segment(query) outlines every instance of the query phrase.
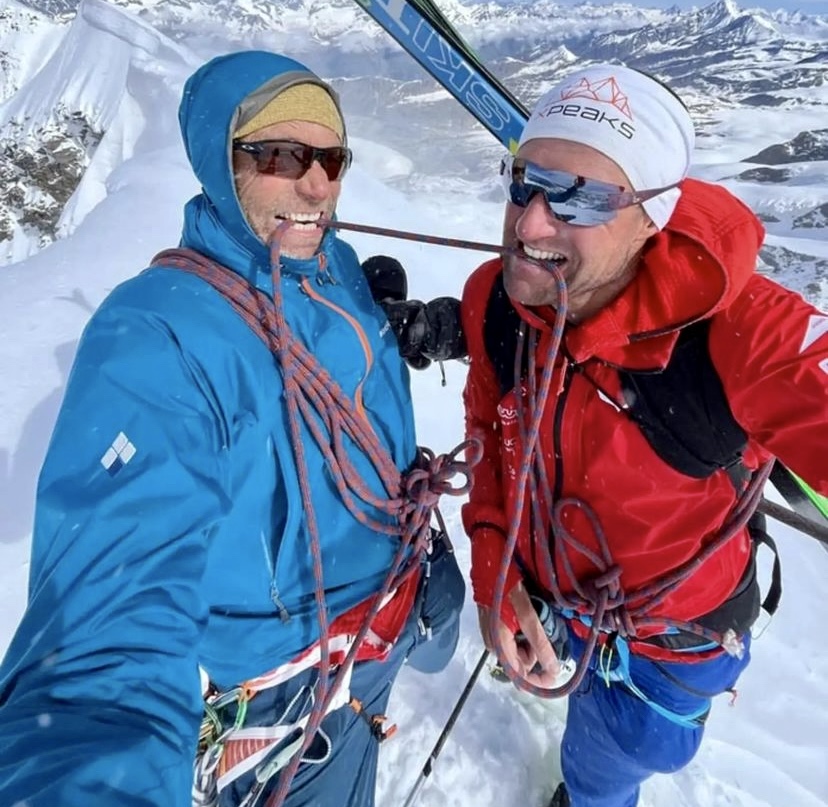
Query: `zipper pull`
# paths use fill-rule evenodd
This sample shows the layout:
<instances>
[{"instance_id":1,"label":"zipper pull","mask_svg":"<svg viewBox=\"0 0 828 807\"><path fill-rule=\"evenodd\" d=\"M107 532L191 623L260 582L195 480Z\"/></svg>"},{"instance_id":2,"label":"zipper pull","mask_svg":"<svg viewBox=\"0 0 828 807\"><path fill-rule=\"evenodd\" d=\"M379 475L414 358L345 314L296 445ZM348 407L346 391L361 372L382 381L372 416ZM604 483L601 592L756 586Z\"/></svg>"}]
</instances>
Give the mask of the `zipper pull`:
<instances>
[{"instance_id":1,"label":"zipper pull","mask_svg":"<svg viewBox=\"0 0 828 807\"><path fill-rule=\"evenodd\" d=\"M571 372L575 369L575 365L570 364L568 357L565 354L562 359L560 374L560 378L556 394L556 397L560 397L563 392Z\"/></svg>"},{"instance_id":2,"label":"zipper pull","mask_svg":"<svg viewBox=\"0 0 828 807\"><path fill-rule=\"evenodd\" d=\"M332 285L336 285L337 282L331 274L328 268L328 264L326 256L323 254L318 255L318 263L319 267L316 277L316 281L319 286L323 286L326 282Z\"/></svg>"}]
</instances>

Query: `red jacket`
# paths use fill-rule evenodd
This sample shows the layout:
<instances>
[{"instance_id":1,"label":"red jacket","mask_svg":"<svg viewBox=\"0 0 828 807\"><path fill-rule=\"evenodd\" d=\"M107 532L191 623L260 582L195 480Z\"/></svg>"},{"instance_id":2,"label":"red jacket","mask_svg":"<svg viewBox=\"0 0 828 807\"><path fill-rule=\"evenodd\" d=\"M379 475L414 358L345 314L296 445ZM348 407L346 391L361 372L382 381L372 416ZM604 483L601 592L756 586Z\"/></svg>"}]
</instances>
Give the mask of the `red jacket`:
<instances>
[{"instance_id":1,"label":"red jacket","mask_svg":"<svg viewBox=\"0 0 828 807\"><path fill-rule=\"evenodd\" d=\"M716 535L735 503L735 488L723 470L702 481L681 474L658 458L636 425L596 391L598 386L616 400L623 400L616 367L631 369L664 368L683 325L710 317L709 350L734 415L750 438L744 461L752 470L774 455L824 494L828 489L828 318L794 293L753 272L764 230L752 212L723 188L687 179L678 206L666 228L647 243L636 277L615 300L587 321L566 328L540 430L539 444L551 490L558 484L561 497L575 497L591 506L605 534L625 592L634 592L694 558ZM503 396L483 341L483 323L492 286L502 268L500 259L479 266L466 283L461 307L471 360L464 396L467 435L482 439L485 452L462 520L472 543L472 580L476 603L491 606L514 503L522 447L515 417L516 389ZM735 589L749 560L750 540L745 530L714 554L652 610L649 616L690 621L719 607ZM551 586L539 558L535 555L525 506L516 548L526 574L548 591ZM543 357L555 312L515 306L521 318L542 332L537 355ZM593 551L599 551L592 527L580 511L570 508L563 519L567 530ZM565 549L578 580L596 576L596 567L582 554ZM635 642L634 651L664 658L666 651ZM555 569L564 594L573 588L559 562ZM507 580L507 593L522 576L513 560ZM517 626L509 605L501 612L508 625ZM565 355L581 372L564 373ZM556 481L556 451L562 478Z\"/></svg>"}]
</instances>

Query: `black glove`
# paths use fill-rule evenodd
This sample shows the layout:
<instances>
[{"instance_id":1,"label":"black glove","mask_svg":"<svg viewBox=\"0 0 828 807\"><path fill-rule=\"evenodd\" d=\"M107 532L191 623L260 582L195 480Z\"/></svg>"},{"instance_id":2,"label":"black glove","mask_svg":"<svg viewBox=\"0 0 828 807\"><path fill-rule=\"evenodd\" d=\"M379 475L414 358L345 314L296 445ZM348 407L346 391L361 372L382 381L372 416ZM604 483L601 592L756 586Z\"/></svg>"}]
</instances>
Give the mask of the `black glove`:
<instances>
[{"instance_id":1,"label":"black glove","mask_svg":"<svg viewBox=\"0 0 828 807\"><path fill-rule=\"evenodd\" d=\"M466 343L462 328L460 309L460 301L452 297L438 297L427 303L424 308L425 330L421 352L424 356L435 361L442 361L465 358L467 354Z\"/></svg>"},{"instance_id":2,"label":"black glove","mask_svg":"<svg viewBox=\"0 0 828 807\"><path fill-rule=\"evenodd\" d=\"M426 318L426 307L420 300L411 300L395 301L387 299L379 301L387 316L391 327L397 338L400 354L413 369L424 369L431 364L431 359L423 354L423 349L428 331L428 322Z\"/></svg>"},{"instance_id":3,"label":"black glove","mask_svg":"<svg viewBox=\"0 0 828 807\"><path fill-rule=\"evenodd\" d=\"M408 295L407 278L404 268L396 259L383 255L377 255L367 259L361 264L374 300L379 303L389 301L398 302L405 301Z\"/></svg>"},{"instance_id":4,"label":"black glove","mask_svg":"<svg viewBox=\"0 0 828 807\"><path fill-rule=\"evenodd\" d=\"M367 259L362 265L374 299L381 305L397 338L401 355L413 369L425 369L432 362L466 357L467 351L460 319L460 304L457 299L449 297L436 298L426 304L418 300L407 300L407 280L404 269L399 262L390 257L379 255Z\"/></svg>"}]
</instances>

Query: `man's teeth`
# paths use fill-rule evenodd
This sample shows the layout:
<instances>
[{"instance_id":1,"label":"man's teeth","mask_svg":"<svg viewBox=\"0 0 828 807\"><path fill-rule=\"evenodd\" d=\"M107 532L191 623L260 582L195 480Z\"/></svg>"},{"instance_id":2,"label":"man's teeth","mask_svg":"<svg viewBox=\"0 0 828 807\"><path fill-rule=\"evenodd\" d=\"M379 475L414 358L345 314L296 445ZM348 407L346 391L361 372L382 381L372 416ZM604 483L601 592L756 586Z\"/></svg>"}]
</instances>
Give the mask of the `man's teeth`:
<instances>
[{"instance_id":1,"label":"man's teeth","mask_svg":"<svg viewBox=\"0 0 828 807\"><path fill-rule=\"evenodd\" d=\"M565 256L560 253L535 249L523 244L523 251L532 259L546 261L554 261L559 262L565 260Z\"/></svg>"},{"instance_id":2,"label":"man's teeth","mask_svg":"<svg viewBox=\"0 0 828 807\"><path fill-rule=\"evenodd\" d=\"M317 229L317 223L321 216L321 211L314 213L290 213L278 215L277 218L288 220L293 223L293 229L306 230L312 230Z\"/></svg>"}]
</instances>

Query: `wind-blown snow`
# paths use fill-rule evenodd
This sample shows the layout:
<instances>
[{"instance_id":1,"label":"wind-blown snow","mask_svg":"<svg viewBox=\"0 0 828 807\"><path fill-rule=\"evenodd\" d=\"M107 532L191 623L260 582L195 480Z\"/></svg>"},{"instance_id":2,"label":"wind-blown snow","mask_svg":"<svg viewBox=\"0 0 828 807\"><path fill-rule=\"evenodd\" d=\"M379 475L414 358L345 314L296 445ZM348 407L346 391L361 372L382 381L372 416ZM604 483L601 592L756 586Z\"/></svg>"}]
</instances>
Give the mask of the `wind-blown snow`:
<instances>
[{"instance_id":1,"label":"wind-blown snow","mask_svg":"<svg viewBox=\"0 0 828 807\"><path fill-rule=\"evenodd\" d=\"M64 238L29 258L0 268L0 595L0 653L5 648L24 609L34 487L79 335L94 308L116 284L140 271L158 250L178 243L183 203L198 190L177 137L176 104L184 78L205 55L206 41L218 52L225 49L218 27L192 28L198 54L139 18L99 0L88 0L74 23L25 39L32 50L16 51L22 90L0 107L0 119L33 114L70 97L106 131L60 223ZM782 555L787 586L781 610L754 643L754 662L741 682L739 698L731 708L724 697L715 706L699 757L675 777L657 777L644 786L642 807L827 807L828 797L828 645L824 640L826 611L824 591L828 555L814 542L779 526L775 531ZM562 733L565 703L536 700L483 675L419 799L422 807L541 807L560 776L556 747ZM415 175L411 159L376 136L380 126L367 133L351 127L356 162L345 182L339 213L344 220L493 243L499 239L502 202L479 200L479 185L456 177L451 170L461 144L442 144L429 175ZM482 650L470 595L463 615L460 647L447 671L434 677L403 670L388 710L400 733L381 749L378 807L402 804ZM488 255L366 235L346 236L362 257L382 252L397 256L408 269L412 296L458 295L469 272ZM450 364L444 389L437 368L414 374L413 387L420 443L439 451L451 450L462 438L462 365ZM701 143L694 173L728 183L744 166L735 162L765 145L768 126L779 126L780 139L797 133L804 121L749 120L745 111L723 117L713 143ZM824 163L802 167L783 195L766 193L761 184L738 184L750 203L787 215L825 197L828 175ZM459 523L459 501L449 500L443 509L463 568L469 568L468 542ZM823 230L813 230L808 254L828 257ZM343 23L333 8L317 24L330 27ZM319 54L319 64L335 65L335 54ZM305 39L294 46L310 54L314 42ZM411 138L428 139L428 131L411 131ZM261 45L261 33L251 33L249 44Z\"/></svg>"}]
</instances>

